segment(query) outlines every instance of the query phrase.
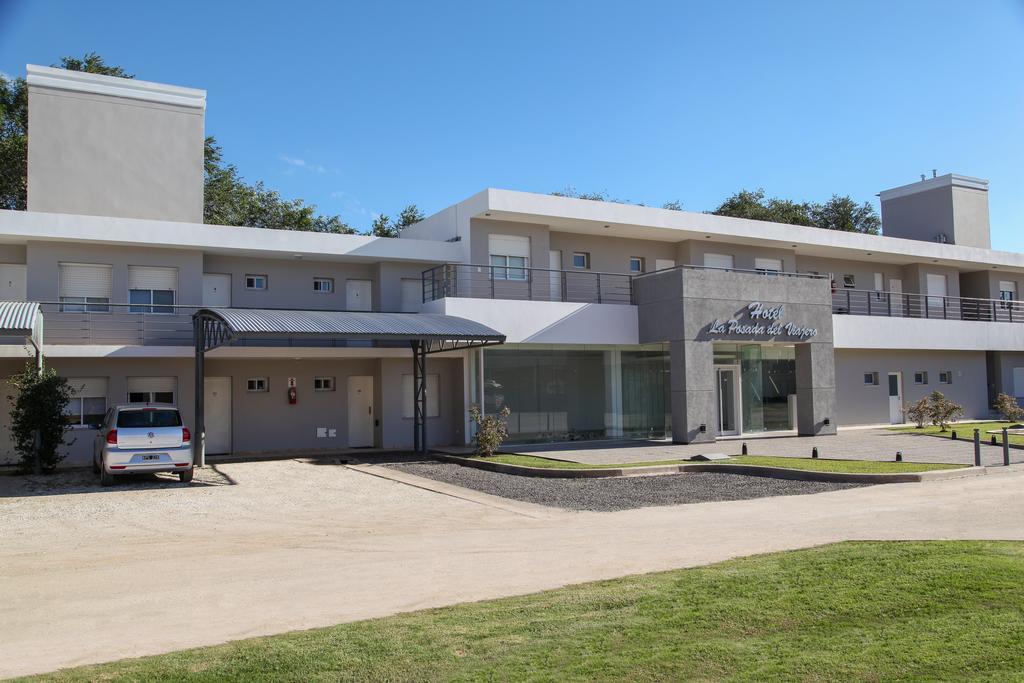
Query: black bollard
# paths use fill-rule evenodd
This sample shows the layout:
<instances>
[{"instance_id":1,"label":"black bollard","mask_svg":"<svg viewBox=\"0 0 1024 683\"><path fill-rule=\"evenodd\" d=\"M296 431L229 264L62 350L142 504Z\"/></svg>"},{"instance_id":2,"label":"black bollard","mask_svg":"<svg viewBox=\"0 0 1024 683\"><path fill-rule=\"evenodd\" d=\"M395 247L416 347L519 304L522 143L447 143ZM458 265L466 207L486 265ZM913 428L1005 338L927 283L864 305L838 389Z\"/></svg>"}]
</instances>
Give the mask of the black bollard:
<instances>
[{"instance_id":1,"label":"black bollard","mask_svg":"<svg viewBox=\"0 0 1024 683\"><path fill-rule=\"evenodd\" d=\"M811 457L814 459L818 459L818 450L816 446L812 448L812 453Z\"/></svg>"},{"instance_id":2,"label":"black bollard","mask_svg":"<svg viewBox=\"0 0 1024 683\"><path fill-rule=\"evenodd\" d=\"M974 441L974 466L981 466L980 432L976 427L973 431Z\"/></svg>"},{"instance_id":3,"label":"black bollard","mask_svg":"<svg viewBox=\"0 0 1024 683\"><path fill-rule=\"evenodd\" d=\"M1008 466L1010 463L1009 449L1008 434L1008 430L1004 427L1002 430L1003 444L1002 442L1003 450L1003 462L1004 466Z\"/></svg>"},{"instance_id":4,"label":"black bollard","mask_svg":"<svg viewBox=\"0 0 1024 683\"><path fill-rule=\"evenodd\" d=\"M951 433L951 439L953 440L957 440L957 433L954 429Z\"/></svg>"},{"instance_id":5,"label":"black bollard","mask_svg":"<svg viewBox=\"0 0 1024 683\"><path fill-rule=\"evenodd\" d=\"M991 445L996 446L994 445L998 445L998 439L996 435L992 435L990 441Z\"/></svg>"},{"instance_id":6,"label":"black bollard","mask_svg":"<svg viewBox=\"0 0 1024 683\"><path fill-rule=\"evenodd\" d=\"M748 453L748 447L746 442L744 442L743 444L742 442L741 453L743 455L747 455Z\"/></svg>"},{"instance_id":7,"label":"black bollard","mask_svg":"<svg viewBox=\"0 0 1024 683\"><path fill-rule=\"evenodd\" d=\"M901 450L896 451L895 461L898 462L902 462L903 458L903 454Z\"/></svg>"}]
</instances>

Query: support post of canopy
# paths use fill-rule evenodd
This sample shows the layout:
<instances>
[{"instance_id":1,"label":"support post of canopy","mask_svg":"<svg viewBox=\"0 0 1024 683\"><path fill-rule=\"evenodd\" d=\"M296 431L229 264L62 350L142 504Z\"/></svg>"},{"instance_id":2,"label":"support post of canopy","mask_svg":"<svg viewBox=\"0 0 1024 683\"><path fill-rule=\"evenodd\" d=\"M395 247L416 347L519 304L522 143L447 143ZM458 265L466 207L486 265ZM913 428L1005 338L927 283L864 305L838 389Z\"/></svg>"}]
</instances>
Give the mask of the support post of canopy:
<instances>
[{"instance_id":1,"label":"support post of canopy","mask_svg":"<svg viewBox=\"0 0 1024 683\"><path fill-rule=\"evenodd\" d=\"M425 455L427 451L426 432L426 346L422 340L413 340L411 344L413 356L414 423L414 449L417 455Z\"/></svg>"},{"instance_id":2,"label":"support post of canopy","mask_svg":"<svg viewBox=\"0 0 1024 683\"><path fill-rule=\"evenodd\" d=\"M205 466L205 408L204 401L205 397L204 366L206 341L205 336L205 320L198 316L193 316L193 325L195 353L194 369L195 373L194 390L194 402L195 410L194 421L195 433L193 437L194 459L194 464L199 467Z\"/></svg>"}]
</instances>

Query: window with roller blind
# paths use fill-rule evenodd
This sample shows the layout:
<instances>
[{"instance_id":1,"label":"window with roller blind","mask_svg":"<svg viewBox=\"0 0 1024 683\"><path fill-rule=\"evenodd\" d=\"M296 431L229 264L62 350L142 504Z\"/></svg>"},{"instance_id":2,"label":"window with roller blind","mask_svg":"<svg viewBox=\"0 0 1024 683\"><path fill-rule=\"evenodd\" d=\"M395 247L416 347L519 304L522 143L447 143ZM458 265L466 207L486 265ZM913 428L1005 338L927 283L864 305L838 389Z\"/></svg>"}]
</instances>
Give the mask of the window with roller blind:
<instances>
[{"instance_id":1,"label":"window with roller blind","mask_svg":"<svg viewBox=\"0 0 1024 683\"><path fill-rule=\"evenodd\" d=\"M141 266L128 266L128 277L130 313L174 313L178 274L176 268Z\"/></svg>"},{"instance_id":2,"label":"window with roller blind","mask_svg":"<svg viewBox=\"0 0 1024 683\"><path fill-rule=\"evenodd\" d=\"M58 293L62 312L109 312L112 284L112 265L102 264L60 263L58 270Z\"/></svg>"},{"instance_id":3,"label":"window with roller blind","mask_svg":"<svg viewBox=\"0 0 1024 683\"><path fill-rule=\"evenodd\" d=\"M174 404L176 400L177 377L127 377L127 399L129 403L163 403Z\"/></svg>"},{"instance_id":4,"label":"window with roller blind","mask_svg":"<svg viewBox=\"0 0 1024 683\"><path fill-rule=\"evenodd\" d=\"M65 409L65 419L67 424L73 427L85 427L94 426L102 423L107 407L107 388L108 380L104 377L96 378L68 378L68 383L72 390L72 397Z\"/></svg>"},{"instance_id":5,"label":"window with roller blind","mask_svg":"<svg viewBox=\"0 0 1024 683\"><path fill-rule=\"evenodd\" d=\"M492 267L493 280L527 280L527 273L525 269L529 267L530 243L529 237L520 236L491 234L488 239L489 263Z\"/></svg>"}]
</instances>

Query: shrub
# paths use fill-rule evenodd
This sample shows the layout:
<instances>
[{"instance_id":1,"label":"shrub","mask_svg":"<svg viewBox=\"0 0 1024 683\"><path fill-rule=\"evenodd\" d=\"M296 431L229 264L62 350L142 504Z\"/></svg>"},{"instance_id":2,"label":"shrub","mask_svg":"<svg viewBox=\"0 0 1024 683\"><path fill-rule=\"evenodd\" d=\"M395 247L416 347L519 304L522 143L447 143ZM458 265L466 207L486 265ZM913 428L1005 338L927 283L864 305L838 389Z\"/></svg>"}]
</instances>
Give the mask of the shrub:
<instances>
[{"instance_id":1,"label":"shrub","mask_svg":"<svg viewBox=\"0 0 1024 683\"><path fill-rule=\"evenodd\" d=\"M1016 422L1024 418L1024 410L1018 404L1017 399L1005 393L999 393L993 406L994 410L1001 414L1004 420L1012 422Z\"/></svg>"},{"instance_id":2,"label":"shrub","mask_svg":"<svg viewBox=\"0 0 1024 683\"><path fill-rule=\"evenodd\" d=\"M475 438L476 454L482 456L492 456L508 435L507 426L507 419L510 414L508 406L503 407L497 415L482 416L479 406L473 405L470 410L470 417L477 426L477 432Z\"/></svg>"},{"instance_id":3,"label":"shrub","mask_svg":"<svg viewBox=\"0 0 1024 683\"><path fill-rule=\"evenodd\" d=\"M940 431L945 431L950 422L954 421L964 413L964 407L947 398L940 391L936 390L931 393L929 400L929 415L933 425L939 426Z\"/></svg>"},{"instance_id":4,"label":"shrub","mask_svg":"<svg viewBox=\"0 0 1024 683\"><path fill-rule=\"evenodd\" d=\"M65 417L67 407L72 397L73 391L67 380L51 369L38 370L34 363L28 363L22 372L9 379L17 394L8 397L11 403L10 426L15 450L20 456L19 469L24 472L52 471L64 456L59 453L60 447L65 445L65 435L68 428Z\"/></svg>"},{"instance_id":5,"label":"shrub","mask_svg":"<svg viewBox=\"0 0 1024 683\"><path fill-rule=\"evenodd\" d=\"M916 427L919 429L923 428L925 424L930 418L930 410L929 399L926 397L912 403L906 403L904 407L907 418L916 423Z\"/></svg>"}]
</instances>

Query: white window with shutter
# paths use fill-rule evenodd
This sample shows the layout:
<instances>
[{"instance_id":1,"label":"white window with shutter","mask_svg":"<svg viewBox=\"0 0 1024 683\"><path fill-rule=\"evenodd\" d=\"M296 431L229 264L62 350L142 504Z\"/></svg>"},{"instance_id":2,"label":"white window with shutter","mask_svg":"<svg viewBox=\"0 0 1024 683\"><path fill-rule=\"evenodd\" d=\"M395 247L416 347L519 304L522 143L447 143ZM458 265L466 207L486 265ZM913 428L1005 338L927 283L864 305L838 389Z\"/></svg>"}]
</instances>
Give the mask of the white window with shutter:
<instances>
[{"instance_id":1,"label":"white window with shutter","mask_svg":"<svg viewBox=\"0 0 1024 683\"><path fill-rule=\"evenodd\" d=\"M755 270L765 274L776 274L782 272L782 261L779 259L757 257L755 260Z\"/></svg>"},{"instance_id":2,"label":"white window with shutter","mask_svg":"<svg viewBox=\"0 0 1024 683\"><path fill-rule=\"evenodd\" d=\"M401 278L401 312L419 312L422 304L423 292L422 280L418 278Z\"/></svg>"},{"instance_id":3,"label":"white window with shutter","mask_svg":"<svg viewBox=\"0 0 1024 683\"><path fill-rule=\"evenodd\" d=\"M173 313L178 283L178 272L176 268L141 266L128 266L128 279L130 312L137 313Z\"/></svg>"},{"instance_id":4,"label":"white window with shutter","mask_svg":"<svg viewBox=\"0 0 1024 683\"><path fill-rule=\"evenodd\" d=\"M439 374L427 374L426 379L426 417L439 417ZM403 418L414 418L414 379L412 374L402 374Z\"/></svg>"},{"instance_id":5,"label":"white window with shutter","mask_svg":"<svg viewBox=\"0 0 1024 683\"><path fill-rule=\"evenodd\" d=\"M705 253L703 259L703 264L706 268L729 269L733 269L734 265L733 255L709 253Z\"/></svg>"},{"instance_id":6,"label":"white window with shutter","mask_svg":"<svg viewBox=\"0 0 1024 683\"><path fill-rule=\"evenodd\" d=\"M112 265L101 264L60 263L58 273L58 294L63 312L109 312L112 286Z\"/></svg>"},{"instance_id":7,"label":"white window with shutter","mask_svg":"<svg viewBox=\"0 0 1024 683\"><path fill-rule=\"evenodd\" d=\"M489 265L492 266L493 279L500 280L526 280L530 254L530 238L525 236L491 234L488 239Z\"/></svg>"},{"instance_id":8,"label":"white window with shutter","mask_svg":"<svg viewBox=\"0 0 1024 683\"><path fill-rule=\"evenodd\" d=\"M68 383L72 390L72 397L65 410L66 420L71 427L87 427L100 424L103 420L107 407L107 393L108 381L106 377L95 377L91 378L68 378Z\"/></svg>"},{"instance_id":9,"label":"white window with shutter","mask_svg":"<svg viewBox=\"0 0 1024 683\"><path fill-rule=\"evenodd\" d=\"M127 399L129 403L167 403L172 404L176 402L177 377L127 377Z\"/></svg>"}]
</instances>

